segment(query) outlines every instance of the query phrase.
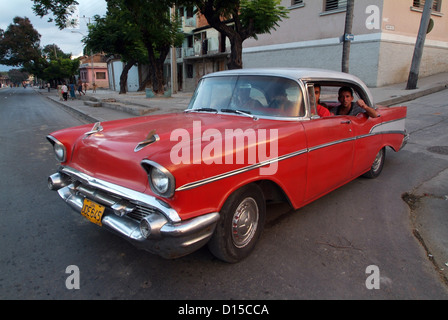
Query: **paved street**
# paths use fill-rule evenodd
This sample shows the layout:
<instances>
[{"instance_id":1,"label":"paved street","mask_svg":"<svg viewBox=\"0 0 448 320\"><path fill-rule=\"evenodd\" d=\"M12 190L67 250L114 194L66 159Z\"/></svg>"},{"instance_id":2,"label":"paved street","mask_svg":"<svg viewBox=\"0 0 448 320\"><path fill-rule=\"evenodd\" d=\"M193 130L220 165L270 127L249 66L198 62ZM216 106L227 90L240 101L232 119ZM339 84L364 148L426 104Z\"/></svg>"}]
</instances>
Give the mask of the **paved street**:
<instances>
[{"instance_id":1,"label":"paved street","mask_svg":"<svg viewBox=\"0 0 448 320\"><path fill-rule=\"evenodd\" d=\"M448 89L406 103L409 108L408 130L411 135L411 143L400 153L389 151L382 175L376 180L358 179L294 213L284 206L268 207L270 217L263 235L254 253L247 259L236 265L225 264L217 260L204 248L193 254L177 260L166 260L139 250L120 238L90 223L69 209L55 193L47 190L46 179L58 167L50 145L44 137L52 131L85 123L31 88L0 89L0 164L2 196L0 200L0 232L2 244L0 251L0 299L257 299L448 299L448 287L445 281L448 260L446 234L448 156L442 152L447 145ZM80 272L80 289L66 289L66 267L76 265ZM378 266L381 276L381 288L370 290L366 287L368 266ZM411 206L402 200L404 194Z\"/></svg>"}]
</instances>

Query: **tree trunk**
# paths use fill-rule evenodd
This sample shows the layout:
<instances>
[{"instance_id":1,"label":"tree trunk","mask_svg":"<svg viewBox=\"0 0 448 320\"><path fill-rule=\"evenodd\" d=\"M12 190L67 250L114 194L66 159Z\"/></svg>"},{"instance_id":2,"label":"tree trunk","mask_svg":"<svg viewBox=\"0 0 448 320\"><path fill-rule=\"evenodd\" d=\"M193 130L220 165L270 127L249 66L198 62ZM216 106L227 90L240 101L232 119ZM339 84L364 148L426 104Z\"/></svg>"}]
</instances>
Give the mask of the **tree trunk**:
<instances>
[{"instance_id":1,"label":"tree trunk","mask_svg":"<svg viewBox=\"0 0 448 320\"><path fill-rule=\"evenodd\" d=\"M152 78L153 92L158 95L164 95L164 81L163 74L164 62L167 56L170 49L170 45L164 45L157 48L153 47L152 43L145 43L148 53L148 59L151 75L152 73ZM156 58L155 54L156 50L159 54L159 58Z\"/></svg>"},{"instance_id":2,"label":"tree trunk","mask_svg":"<svg viewBox=\"0 0 448 320\"><path fill-rule=\"evenodd\" d=\"M127 62L123 69L123 70L120 76L120 89L119 94L126 94L127 90L127 85L128 73L129 71L135 63L135 62L136 61L132 60L128 62Z\"/></svg>"},{"instance_id":3,"label":"tree trunk","mask_svg":"<svg viewBox=\"0 0 448 320\"><path fill-rule=\"evenodd\" d=\"M241 38L238 34L234 34L232 38L230 39L231 45L231 50L230 59L227 65L229 70L238 69L242 69L243 67L242 56L242 52L243 42Z\"/></svg>"},{"instance_id":4,"label":"tree trunk","mask_svg":"<svg viewBox=\"0 0 448 320\"><path fill-rule=\"evenodd\" d=\"M150 72L148 72L144 80L142 81L141 81L138 91L144 91L149 83L152 83L152 73Z\"/></svg>"},{"instance_id":5,"label":"tree trunk","mask_svg":"<svg viewBox=\"0 0 448 320\"><path fill-rule=\"evenodd\" d=\"M164 93L164 88L163 69L163 62L162 64L158 63L156 63L153 70L154 70L153 75L153 90L155 94L159 95L163 95Z\"/></svg>"}]
</instances>

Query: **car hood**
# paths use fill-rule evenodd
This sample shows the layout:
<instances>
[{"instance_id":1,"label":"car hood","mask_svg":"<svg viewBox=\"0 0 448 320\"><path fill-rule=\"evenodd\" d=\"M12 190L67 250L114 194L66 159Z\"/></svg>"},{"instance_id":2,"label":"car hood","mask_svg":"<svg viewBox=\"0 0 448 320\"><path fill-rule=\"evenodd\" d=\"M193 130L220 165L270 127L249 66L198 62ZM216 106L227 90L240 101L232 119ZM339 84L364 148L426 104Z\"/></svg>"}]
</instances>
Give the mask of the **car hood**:
<instances>
[{"instance_id":1,"label":"car hood","mask_svg":"<svg viewBox=\"0 0 448 320\"><path fill-rule=\"evenodd\" d=\"M91 134L82 134L78 139L73 148L71 157L67 165L93 176L143 193L148 188L148 179L146 173L141 165L142 160L147 159L154 161L168 169L176 177L176 185L186 183L235 168L224 164L220 166L207 166L207 172L204 172L204 166L196 166L194 171L191 170L191 164L197 164L194 159L195 147L200 146L201 150L197 154L201 155L203 148L218 136L224 137L226 130L241 130L262 128L268 128L269 124L278 126L279 122L263 120L256 121L248 117L232 115L197 113L184 113L142 117L101 123L102 130ZM190 152L191 160L180 163L172 158L173 150L177 150L176 156L183 145ZM142 145L136 149L145 139L148 143ZM224 146L221 151L226 152ZM85 132L90 131L90 126ZM202 142L196 144L198 140ZM183 175L178 173L183 171ZM230 152L234 152L233 148Z\"/></svg>"}]
</instances>

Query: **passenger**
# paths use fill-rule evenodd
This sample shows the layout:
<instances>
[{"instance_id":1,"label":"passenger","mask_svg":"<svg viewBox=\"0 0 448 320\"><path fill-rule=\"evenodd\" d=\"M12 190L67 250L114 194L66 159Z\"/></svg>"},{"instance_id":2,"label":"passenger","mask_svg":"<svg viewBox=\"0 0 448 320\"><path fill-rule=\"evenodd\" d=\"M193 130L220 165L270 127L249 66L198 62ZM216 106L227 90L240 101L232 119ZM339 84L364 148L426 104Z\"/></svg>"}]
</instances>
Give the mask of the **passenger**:
<instances>
[{"instance_id":1,"label":"passenger","mask_svg":"<svg viewBox=\"0 0 448 320\"><path fill-rule=\"evenodd\" d=\"M360 98L355 104L353 101L354 100L353 91L350 87L342 87L339 91L339 95L338 99L341 104L333 109L333 113L336 115L350 115L355 116L361 113L365 113L369 116L373 118L379 117L379 113L374 109L370 107Z\"/></svg>"},{"instance_id":2,"label":"passenger","mask_svg":"<svg viewBox=\"0 0 448 320\"><path fill-rule=\"evenodd\" d=\"M289 101L285 90L284 88L277 88L271 92L271 100L269 104L270 109L271 108L278 109L284 109L287 104L288 106Z\"/></svg>"},{"instance_id":3,"label":"passenger","mask_svg":"<svg viewBox=\"0 0 448 320\"><path fill-rule=\"evenodd\" d=\"M320 99L321 89L321 85L317 84L315 84L314 87L315 96L317 112L320 117L329 117L333 115L328 109L321 104Z\"/></svg>"}]
</instances>

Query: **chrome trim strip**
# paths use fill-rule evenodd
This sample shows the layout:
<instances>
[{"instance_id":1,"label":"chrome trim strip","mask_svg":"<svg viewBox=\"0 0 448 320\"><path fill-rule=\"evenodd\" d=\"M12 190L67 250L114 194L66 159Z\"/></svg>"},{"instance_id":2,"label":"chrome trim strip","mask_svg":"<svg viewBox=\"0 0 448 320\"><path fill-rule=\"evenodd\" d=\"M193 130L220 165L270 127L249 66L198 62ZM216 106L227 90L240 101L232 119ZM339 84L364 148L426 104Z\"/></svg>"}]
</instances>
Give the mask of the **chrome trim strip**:
<instances>
[{"instance_id":1,"label":"chrome trim strip","mask_svg":"<svg viewBox=\"0 0 448 320\"><path fill-rule=\"evenodd\" d=\"M324 144L316 146L309 148L308 147L308 152L310 152L327 147L343 143L356 140L358 138L356 137L351 137L349 138L338 140Z\"/></svg>"},{"instance_id":2,"label":"chrome trim strip","mask_svg":"<svg viewBox=\"0 0 448 320\"><path fill-rule=\"evenodd\" d=\"M172 208L168 208L160 203L155 197L144 194L109 182L94 178L75 169L68 167L61 167L60 172L76 177L86 184L95 188L97 188L105 191L120 197L123 197L127 199L132 200L144 206L149 206L157 209L165 215L171 222L175 223L181 221L181 219L176 211Z\"/></svg>"},{"instance_id":3,"label":"chrome trim strip","mask_svg":"<svg viewBox=\"0 0 448 320\"><path fill-rule=\"evenodd\" d=\"M304 149L287 155L267 160L263 162L245 167L224 173L219 175L194 182L186 184L176 189L175 191L183 191L193 189L203 185L211 183L220 180L236 175L272 164L273 163L282 161L308 152L308 149Z\"/></svg>"}]
</instances>

